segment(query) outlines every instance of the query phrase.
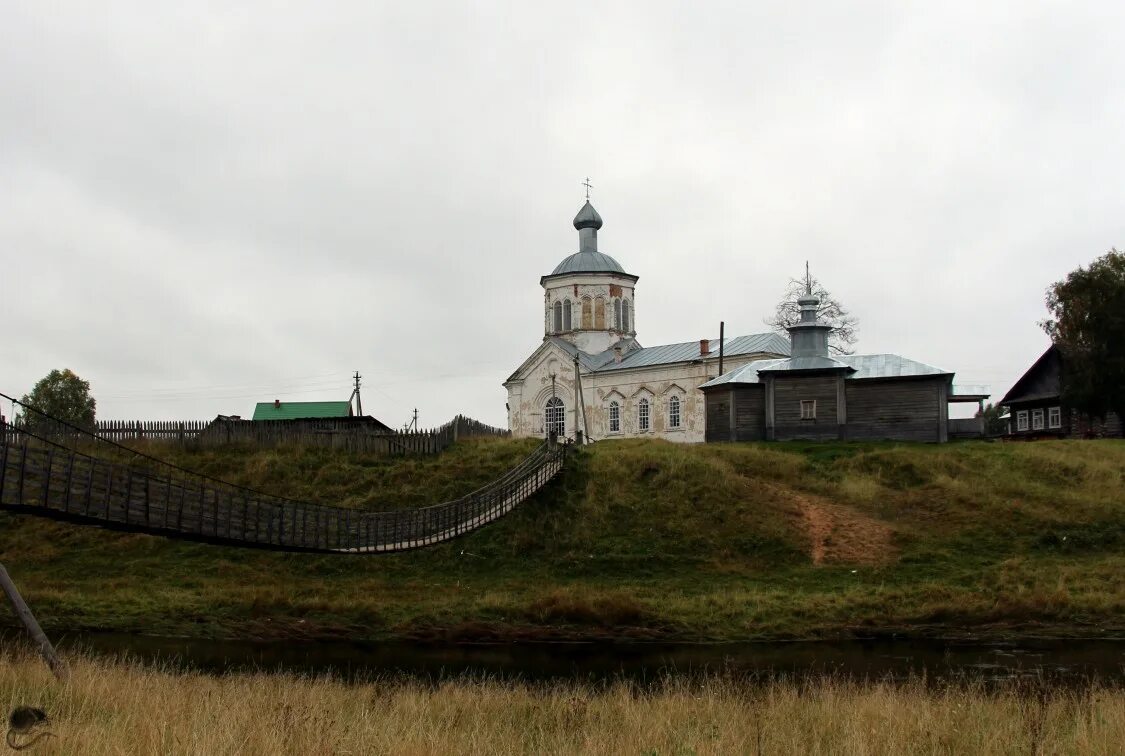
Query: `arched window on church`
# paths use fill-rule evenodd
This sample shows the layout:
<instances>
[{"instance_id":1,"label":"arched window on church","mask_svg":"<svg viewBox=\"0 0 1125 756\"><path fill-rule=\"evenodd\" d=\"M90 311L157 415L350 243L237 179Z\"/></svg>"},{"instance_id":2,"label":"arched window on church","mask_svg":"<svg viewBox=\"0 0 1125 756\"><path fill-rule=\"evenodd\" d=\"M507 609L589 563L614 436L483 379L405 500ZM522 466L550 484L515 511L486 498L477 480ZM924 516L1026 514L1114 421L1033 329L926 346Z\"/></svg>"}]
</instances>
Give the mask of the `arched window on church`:
<instances>
[{"instance_id":1,"label":"arched window on church","mask_svg":"<svg viewBox=\"0 0 1125 756\"><path fill-rule=\"evenodd\" d=\"M630 304L629 300L622 300L622 310L621 329L623 333L630 333Z\"/></svg>"},{"instance_id":2,"label":"arched window on church","mask_svg":"<svg viewBox=\"0 0 1125 756\"><path fill-rule=\"evenodd\" d=\"M585 297L582 301L582 329L590 329L593 327L592 304L590 297Z\"/></svg>"},{"instance_id":3,"label":"arched window on church","mask_svg":"<svg viewBox=\"0 0 1125 756\"><path fill-rule=\"evenodd\" d=\"M638 403L638 430L641 432L647 432L650 428L650 401L646 398L641 398Z\"/></svg>"},{"instance_id":4,"label":"arched window on church","mask_svg":"<svg viewBox=\"0 0 1125 756\"><path fill-rule=\"evenodd\" d=\"M567 331L572 330L572 307L570 299L566 299L563 304L562 330Z\"/></svg>"},{"instance_id":5,"label":"arched window on church","mask_svg":"<svg viewBox=\"0 0 1125 756\"><path fill-rule=\"evenodd\" d=\"M614 314L614 328L620 332L622 329L622 304L620 298L614 298L613 302Z\"/></svg>"},{"instance_id":6,"label":"arched window on church","mask_svg":"<svg viewBox=\"0 0 1125 756\"><path fill-rule=\"evenodd\" d=\"M674 395L669 398L669 428L676 429L681 428L681 401L679 396Z\"/></svg>"},{"instance_id":7,"label":"arched window on church","mask_svg":"<svg viewBox=\"0 0 1125 756\"><path fill-rule=\"evenodd\" d=\"M560 301L556 301L553 307L554 318L553 319L553 332L558 333L562 331L563 323L562 308L562 304Z\"/></svg>"},{"instance_id":8,"label":"arched window on church","mask_svg":"<svg viewBox=\"0 0 1125 756\"><path fill-rule=\"evenodd\" d=\"M620 404L615 400L610 402L609 407L609 433L620 433Z\"/></svg>"},{"instance_id":9,"label":"arched window on church","mask_svg":"<svg viewBox=\"0 0 1125 756\"><path fill-rule=\"evenodd\" d=\"M557 397L552 397L546 402L544 415L545 423L545 431L548 436L554 431L560 438L565 436L565 406L562 400Z\"/></svg>"},{"instance_id":10,"label":"arched window on church","mask_svg":"<svg viewBox=\"0 0 1125 756\"><path fill-rule=\"evenodd\" d=\"M605 300L601 296L595 299L594 308L594 328L600 330L605 329Z\"/></svg>"}]
</instances>

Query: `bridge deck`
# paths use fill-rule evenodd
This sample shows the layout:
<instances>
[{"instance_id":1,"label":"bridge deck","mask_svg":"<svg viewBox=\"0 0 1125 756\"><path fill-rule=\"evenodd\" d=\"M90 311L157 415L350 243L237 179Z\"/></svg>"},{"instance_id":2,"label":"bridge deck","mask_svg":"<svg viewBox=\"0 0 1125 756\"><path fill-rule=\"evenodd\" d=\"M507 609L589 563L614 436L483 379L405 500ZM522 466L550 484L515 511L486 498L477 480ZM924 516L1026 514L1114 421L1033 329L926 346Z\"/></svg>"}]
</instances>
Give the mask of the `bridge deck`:
<instances>
[{"instance_id":1,"label":"bridge deck","mask_svg":"<svg viewBox=\"0 0 1125 756\"><path fill-rule=\"evenodd\" d=\"M563 468L566 447L544 443L512 470L481 489L459 499L413 510L367 512L290 500L224 483L151 460L145 466L120 464L52 444L12 443L0 438L0 508L74 522L185 539L287 551L369 554L397 552L432 545L457 537L498 519L539 490Z\"/></svg>"}]
</instances>

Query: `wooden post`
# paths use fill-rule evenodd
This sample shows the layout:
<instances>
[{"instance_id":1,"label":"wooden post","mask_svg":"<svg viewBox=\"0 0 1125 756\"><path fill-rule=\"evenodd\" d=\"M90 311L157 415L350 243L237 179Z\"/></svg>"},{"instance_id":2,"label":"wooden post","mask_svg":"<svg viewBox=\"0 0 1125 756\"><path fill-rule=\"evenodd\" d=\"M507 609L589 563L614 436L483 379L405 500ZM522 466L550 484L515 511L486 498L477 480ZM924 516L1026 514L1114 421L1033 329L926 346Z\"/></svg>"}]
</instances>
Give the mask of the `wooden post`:
<instances>
[{"instance_id":1,"label":"wooden post","mask_svg":"<svg viewBox=\"0 0 1125 756\"><path fill-rule=\"evenodd\" d=\"M4 566L0 563L0 583L10 602L16 614L24 625L36 646L38 651L59 681L65 682L69 677L69 670L67 666L57 654L53 646L39 625L31 611L18 592Z\"/></svg>"}]
</instances>

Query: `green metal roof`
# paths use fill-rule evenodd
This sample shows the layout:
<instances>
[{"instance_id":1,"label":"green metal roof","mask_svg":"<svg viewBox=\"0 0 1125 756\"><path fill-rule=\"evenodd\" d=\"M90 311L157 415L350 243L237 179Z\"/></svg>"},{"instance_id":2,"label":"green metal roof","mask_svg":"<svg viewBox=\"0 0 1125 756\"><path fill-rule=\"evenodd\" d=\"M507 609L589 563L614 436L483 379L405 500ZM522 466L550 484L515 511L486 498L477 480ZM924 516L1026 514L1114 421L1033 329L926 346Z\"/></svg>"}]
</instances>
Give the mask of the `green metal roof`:
<instances>
[{"instance_id":1,"label":"green metal roof","mask_svg":"<svg viewBox=\"0 0 1125 756\"><path fill-rule=\"evenodd\" d=\"M282 401L276 407L274 402L260 402L256 404L253 416L253 421L266 420L279 420L317 418L349 417L351 413L349 401L292 402Z\"/></svg>"}]
</instances>

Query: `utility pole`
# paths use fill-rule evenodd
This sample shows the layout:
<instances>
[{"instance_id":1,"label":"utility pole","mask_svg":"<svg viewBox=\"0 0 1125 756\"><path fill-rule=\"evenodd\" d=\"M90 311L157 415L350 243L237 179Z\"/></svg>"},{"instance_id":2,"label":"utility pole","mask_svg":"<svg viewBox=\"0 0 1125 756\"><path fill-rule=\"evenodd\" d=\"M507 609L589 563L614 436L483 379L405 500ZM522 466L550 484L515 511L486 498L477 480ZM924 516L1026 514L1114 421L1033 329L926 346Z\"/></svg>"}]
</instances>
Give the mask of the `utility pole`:
<instances>
[{"instance_id":1,"label":"utility pole","mask_svg":"<svg viewBox=\"0 0 1125 756\"><path fill-rule=\"evenodd\" d=\"M360 392L361 382L361 375L357 370L354 375L354 387L352 396L355 398L356 414L358 416L363 416Z\"/></svg>"},{"instance_id":2,"label":"utility pole","mask_svg":"<svg viewBox=\"0 0 1125 756\"><path fill-rule=\"evenodd\" d=\"M575 353L574 360L575 382L577 400L575 425L578 426L578 413L581 412L581 419L584 435L584 439L583 443L589 443L589 433L584 400L584 391L581 382L579 358Z\"/></svg>"}]
</instances>

